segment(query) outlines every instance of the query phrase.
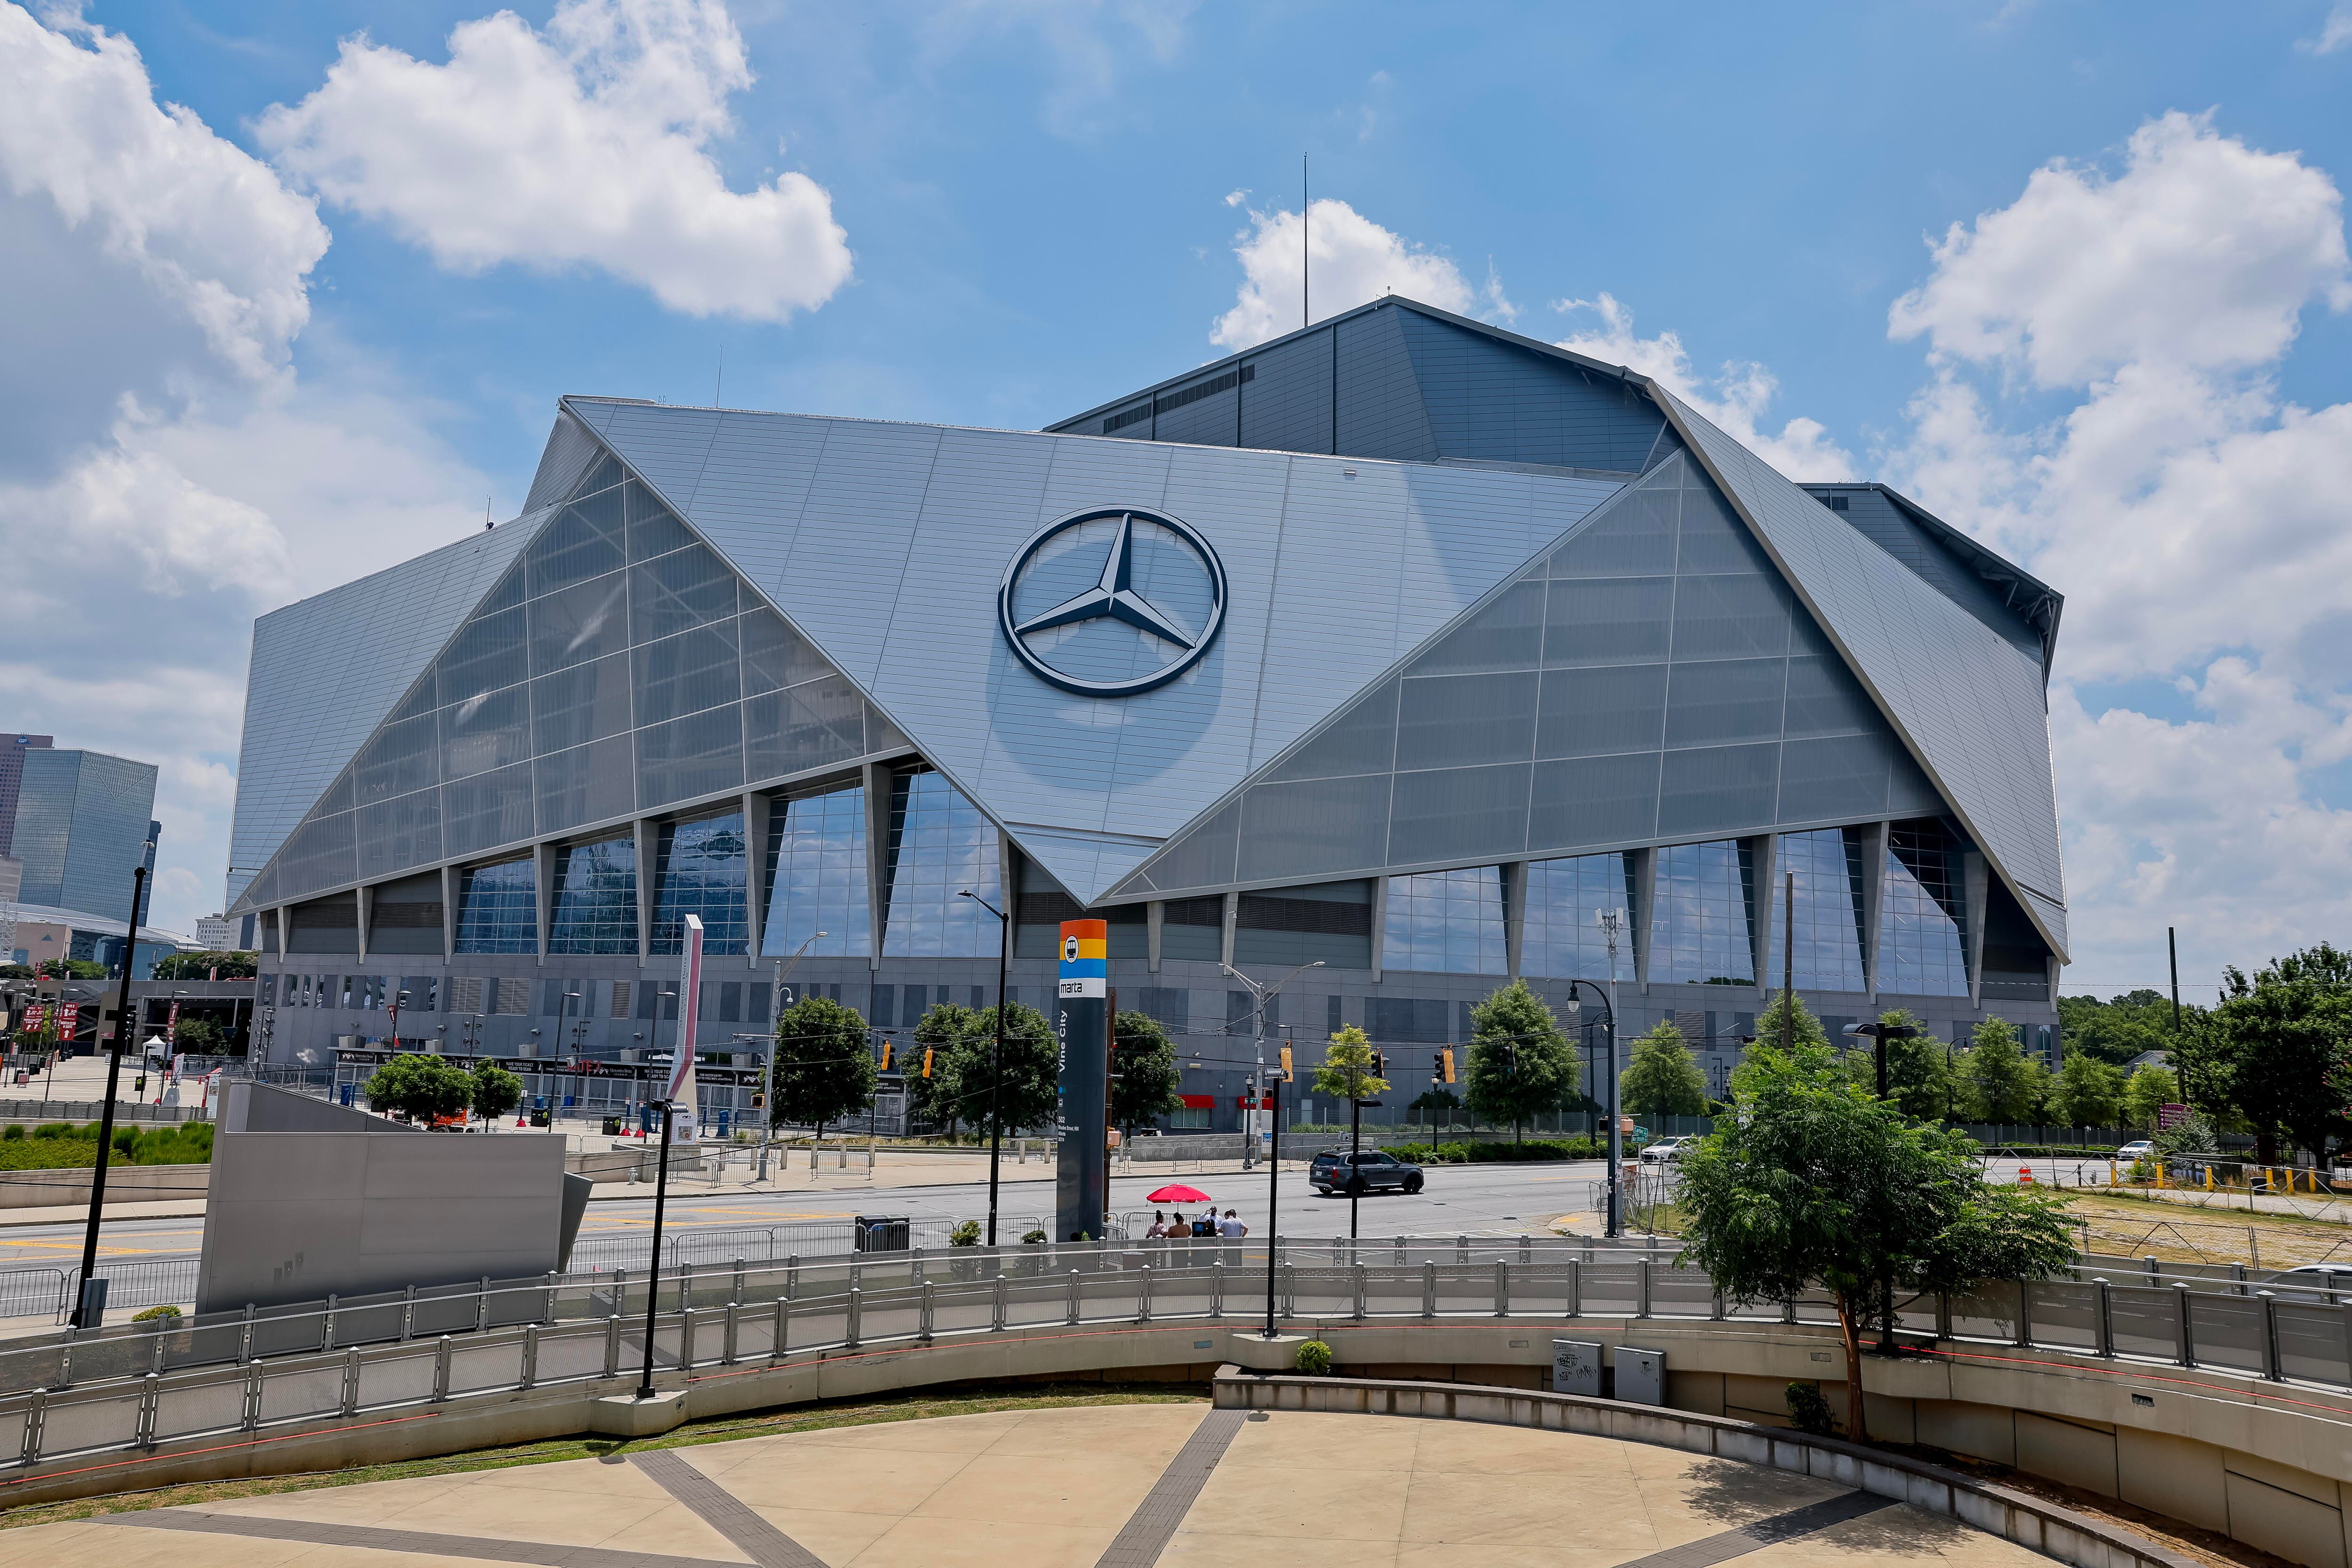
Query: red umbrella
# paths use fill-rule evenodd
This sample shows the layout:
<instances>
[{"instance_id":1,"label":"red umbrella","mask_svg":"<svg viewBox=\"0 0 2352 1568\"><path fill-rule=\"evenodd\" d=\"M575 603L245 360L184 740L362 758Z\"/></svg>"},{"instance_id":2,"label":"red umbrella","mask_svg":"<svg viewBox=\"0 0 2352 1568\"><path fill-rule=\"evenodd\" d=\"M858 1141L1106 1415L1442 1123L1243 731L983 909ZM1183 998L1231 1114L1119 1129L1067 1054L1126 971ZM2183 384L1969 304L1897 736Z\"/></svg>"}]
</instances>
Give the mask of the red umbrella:
<instances>
[{"instance_id":1,"label":"red umbrella","mask_svg":"<svg viewBox=\"0 0 2352 1568\"><path fill-rule=\"evenodd\" d=\"M1187 1203L1210 1201L1209 1194L1189 1185L1176 1184L1161 1187L1146 1195L1143 1201L1154 1203Z\"/></svg>"}]
</instances>

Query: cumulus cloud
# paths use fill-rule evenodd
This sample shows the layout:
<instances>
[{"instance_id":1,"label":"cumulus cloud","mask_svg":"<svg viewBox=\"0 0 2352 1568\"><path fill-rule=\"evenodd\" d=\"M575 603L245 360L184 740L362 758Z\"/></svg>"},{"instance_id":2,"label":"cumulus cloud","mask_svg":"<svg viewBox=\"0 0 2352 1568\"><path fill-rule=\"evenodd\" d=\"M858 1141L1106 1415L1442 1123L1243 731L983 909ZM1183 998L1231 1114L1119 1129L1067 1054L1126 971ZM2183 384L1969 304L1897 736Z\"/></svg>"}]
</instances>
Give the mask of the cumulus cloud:
<instances>
[{"instance_id":1,"label":"cumulus cloud","mask_svg":"<svg viewBox=\"0 0 2352 1568\"><path fill-rule=\"evenodd\" d=\"M275 106L259 119L256 135L284 173L332 205L382 222L453 271L474 272L508 263L539 269L592 267L646 289L669 310L773 321L822 304L850 279L852 257L824 187L794 171L743 193L730 188L711 148L732 130L726 102L753 80L741 37L719 0L563 0L541 33L508 10L458 26L448 35L448 62L432 65L362 36L345 40L322 86L294 106Z\"/></svg>"},{"instance_id":2,"label":"cumulus cloud","mask_svg":"<svg viewBox=\"0 0 2352 1568\"><path fill-rule=\"evenodd\" d=\"M1927 342L1932 378L1911 405L1908 437L1885 454L1892 478L1941 514L2010 552L2069 595L2052 716L2083 974L2119 982L2159 973L2162 927L2182 927L2185 961L2244 963L2342 930L2352 915L2352 812L2326 799L2326 779L2351 754L2352 680L2352 404L2306 408L2279 395L2274 378L2308 310L2352 307L2339 191L2326 171L2221 132L2210 117L2170 113L2140 127L2110 168L2056 162L2032 174L2017 200L1931 241L1928 276L1893 305L1890 335ZM2048 417L2049 394L2072 395L2062 416Z\"/></svg>"},{"instance_id":3,"label":"cumulus cloud","mask_svg":"<svg viewBox=\"0 0 2352 1568\"><path fill-rule=\"evenodd\" d=\"M1598 326L1560 340L1558 346L1649 376L1760 456L1787 477L1800 480L1837 480L1853 477L1853 458L1818 421L1801 416L1787 418L1776 433L1765 427L1762 416L1779 391L1778 380L1760 362L1727 361L1712 379L1696 374L1679 334L1670 329L1645 339L1635 331L1632 310L1605 290L1593 299L1555 300L1553 308L1564 313L1591 311L1598 320Z\"/></svg>"},{"instance_id":4,"label":"cumulus cloud","mask_svg":"<svg viewBox=\"0 0 2352 1568\"><path fill-rule=\"evenodd\" d=\"M310 276L330 241L310 200L182 107L160 104L131 42L74 16L0 5L0 254L17 309L0 313L0 679L16 724L160 765L157 816L165 823L154 918L184 932L221 900L251 618L257 612L478 526L466 501L489 487L435 437L415 401L389 396L350 362L298 377L295 349L310 321Z\"/></svg>"},{"instance_id":5,"label":"cumulus cloud","mask_svg":"<svg viewBox=\"0 0 2352 1568\"><path fill-rule=\"evenodd\" d=\"M1303 282L1310 285L1313 320L1328 319L1392 291L1463 315L1475 312L1484 296L1465 280L1455 263L1361 216L1344 201L1328 198L1313 201L1305 225L1307 247L1302 248L1302 219L1298 211L1250 212L1251 226L1237 236L1235 252L1244 272L1234 306L1216 321L1210 341L1231 350L1244 349L1300 328ZM1501 297L1498 283L1489 290L1493 299Z\"/></svg>"}]
</instances>

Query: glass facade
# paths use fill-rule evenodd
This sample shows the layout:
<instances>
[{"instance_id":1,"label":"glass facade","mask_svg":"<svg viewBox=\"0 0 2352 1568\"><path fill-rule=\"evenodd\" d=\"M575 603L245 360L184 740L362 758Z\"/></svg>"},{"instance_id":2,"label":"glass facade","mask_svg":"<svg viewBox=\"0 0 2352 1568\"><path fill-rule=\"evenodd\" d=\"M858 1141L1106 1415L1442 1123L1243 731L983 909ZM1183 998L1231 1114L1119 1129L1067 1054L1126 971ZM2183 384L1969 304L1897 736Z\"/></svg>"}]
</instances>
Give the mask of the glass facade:
<instances>
[{"instance_id":1,"label":"glass facade","mask_svg":"<svg viewBox=\"0 0 2352 1568\"><path fill-rule=\"evenodd\" d=\"M1960 842L1937 822L1896 823L1891 830L1885 875L1885 887L1881 931L1880 989L1903 994L1955 996L1968 995L1966 916L1962 897Z\"/></svg>"},{"instance_id":2,"label":"glass facade","mask_svg":"<svg viewBox=\"0 0 2352 1568\"><path fill-rule=\"evenodd\" d=\"M635 954L637 951L638 891L634 836L561 847L557 853L554 904L550 947L551 954Z\"/></svg>"},{"instance_id":3,"label":"glass facade","mask_svg":"<svg viewBox=\"0 0 2352 1568\"><path fill-rule=\"evenodd\" d=\"M684 916L693 913L703 922L705 956L742 956L748 952L747 859L742 815L738 811L705 818L663 825L660 831L658 889L650 934L650 953L673 956L684 952Z\"/></svg>"},{"instance_id":4,"label":"glass facade","mask_svg":"<svg viewBox=\"0 0 2352 1568\"><path fill-rule=\"evenodd\" d=\"M1506 972L1506 943L1500 868L1486 866L1389 878L1382 940L1383 969L1432 973L1456 973L1499 975Z\"/></svg>"},{"instance_id":5,"label":"glass facade","mask_svg":"<svg viewBox=\"0 0 2352 1568\"><path fill-rule=\"evenodd\" d=\"M1745 842L1729 840L1661 847L1656 853L1656 910L1652 933L1651 978L1659 983L1754 983L1751 914L1752 860Z\"/></svg>"},{"instance_id":6,"label":"glass facade","mask_svg":"<svg viewBox=\"0 0 2352 1568\"><path fill-rule=\"evenodd\" d=\"M996 956L1003 938L997 918L958 893L966 888L1003 909L998 837L994 826L939 773L920 770L894 775L887 836L888 892L883 952L886 957L938 958Z\"/></svg>"},{"instance_id":7,"label":"glass facade","mask_svg":"<svg viewBox=\"0 0 2352 1568\"><path fill-rule=\"evenodd\" d=\"M1780 837L1778 842L1775 886L1768 890L1776 923L1788 925L1773 954L1766 984L1778 986L1793 942L1793 973L1798 987L1860 993L1866 986L1863 949L1864 908L1862 835L1859 829L1830 829ZM1780 879L1794 877L1793 921L1780 921L1786 900Z\"/></svg>"},{"instance_id":8,"label":"glass facade","mask_svg":"<svg viewBox=\"0 0 2352 1568\"><path fill-rule=\"evenodd\" d=\"M780 803L772 810L767 867L770 901L762 936L763 956L788 958L805 950L812 956L867 956L872 952L866 846L866 791L855 785Z\"/></svg>"},{"instance_id":9,"label":"glass facade","mask_svg":"<svg viewBox=\"0 0 2352 1568\"><path fill-rule=\"evenodd\" d=\"M1634 907L1623 855L1612 853L1532 862L1526 867L1525 910L1522 941L1522 972L1549 978L1612 979L1608 939L1599 918L1603 911L1615 910L1622 917ZM1630 917L1621 923L1614 978L1630 980L1634 973Z\"/></svg>"},{"instance_id":10,"label":"glass facade","mask_svg":"<svg viewBox=\"0 0 2352 1568\"><path fill-rule=\"evenodd\" d=\"M537 905L532 860L527 858L488 866L467 868L461 873L459 907L455 933L457 953L507 953L537 954Z\"/></svg>"}]
</instances>

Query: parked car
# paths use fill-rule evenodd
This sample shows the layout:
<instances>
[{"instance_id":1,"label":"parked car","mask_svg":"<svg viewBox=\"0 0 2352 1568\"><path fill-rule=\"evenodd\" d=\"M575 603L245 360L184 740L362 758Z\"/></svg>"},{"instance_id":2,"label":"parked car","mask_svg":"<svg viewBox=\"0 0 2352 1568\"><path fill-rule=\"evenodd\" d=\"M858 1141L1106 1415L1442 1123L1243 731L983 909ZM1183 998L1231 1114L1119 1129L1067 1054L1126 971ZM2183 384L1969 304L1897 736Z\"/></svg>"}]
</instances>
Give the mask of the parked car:
<instances>
[{"instance_id":1,"label":"parked car","mask_svg":"<svg viewBox=\"0 0 2352 1568\"><path fill-rule=\"evenodd\" d=\"M1309 1168L1309 1183L1325 1196L1339 1192L1360 1194L1384 1189L1416 1194L1423 1189L1424 1176L1422 1167L1400 1161L1382 1151L1363 1151L1351 1155L1346 1152L1327 1150L1317 1154Z\"/></svg>"},{"instance_id":2,"label":"parked car","mask_svg":"<svg viewBox=\"0 0 2352 1568\"><path fill-rule=\"evenodd\" d=\"M1676 1163L1696 1140L1676 1137L1661 1139L1642 1148L1639 1154L1640 1163L1646 1164Z\"/></svg>"},{"instance_id":3,"label":"parked car","mask_svg":"<svg viewBox=\"0 0 2352 1568\"><path fill-rule=\"evenodd\" d=\"M2117 1162L2127 1163L2145 1158L2154 1158L2155 1147L2152 1140L2141 1139L2123 1144L2115 1152Z\"/></svg>"}]
</instances>

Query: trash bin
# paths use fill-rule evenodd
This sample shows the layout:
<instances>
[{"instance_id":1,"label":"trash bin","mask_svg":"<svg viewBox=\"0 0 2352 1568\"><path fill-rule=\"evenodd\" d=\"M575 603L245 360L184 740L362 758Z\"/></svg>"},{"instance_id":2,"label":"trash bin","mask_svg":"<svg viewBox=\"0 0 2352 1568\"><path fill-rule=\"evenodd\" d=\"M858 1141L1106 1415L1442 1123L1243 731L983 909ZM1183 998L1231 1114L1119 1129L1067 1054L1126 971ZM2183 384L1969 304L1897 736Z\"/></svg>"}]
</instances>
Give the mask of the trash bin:
<instances>
[{"instance_id":1,"label":"trash bin","mask_svg":"<svg viewBox=\"0 0 2352 1568\"><path fill-rule=\"evenodd\" d=\"M622 1131L622 1119L617 1116L605 1116L602 1121L602 1133L607 1136L620 1136Z\"/></svg>"},{"instance_id":2,"label":"trash bin","mask_svg":"<svg viewBox=\"0 0 2352 1568\"><path fill-rule=\"evenodd\" d=\"M856 1217L856 1249L860 1252L905 1251L910 1247L910 1222L908 1216L860 1216Z\"/></svg>"}]
</instances>

